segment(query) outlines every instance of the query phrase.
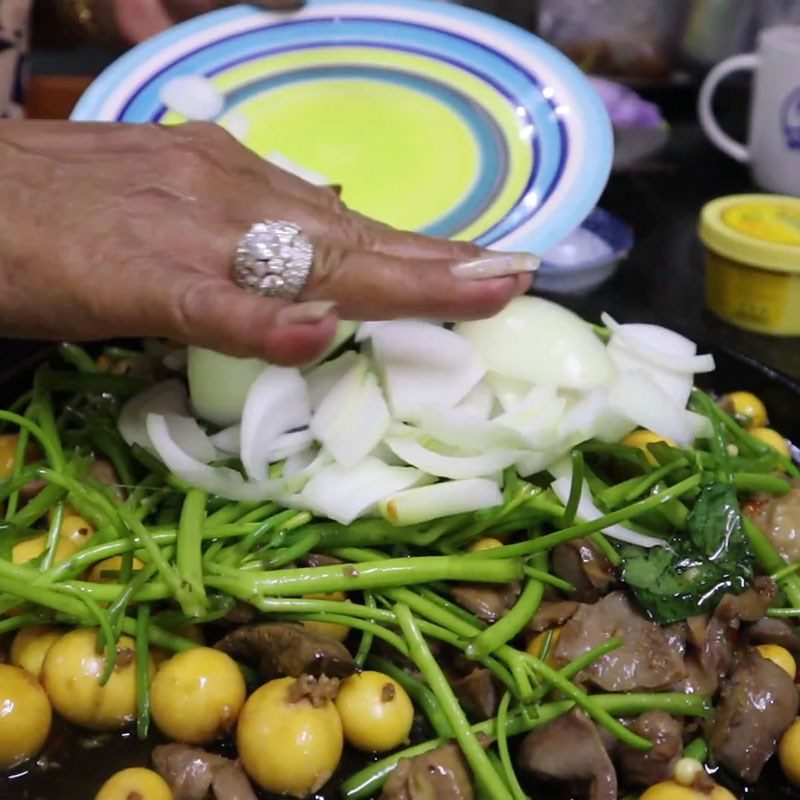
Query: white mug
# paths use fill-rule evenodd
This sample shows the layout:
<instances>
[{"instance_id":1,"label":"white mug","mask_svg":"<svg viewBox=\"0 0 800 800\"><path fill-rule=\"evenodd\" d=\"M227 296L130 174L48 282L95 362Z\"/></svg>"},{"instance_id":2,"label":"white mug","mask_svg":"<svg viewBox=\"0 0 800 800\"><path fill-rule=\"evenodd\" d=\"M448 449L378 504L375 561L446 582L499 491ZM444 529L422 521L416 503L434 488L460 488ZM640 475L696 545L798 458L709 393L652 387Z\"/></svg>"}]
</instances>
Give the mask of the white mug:
<instances>
[{"instance_id":1,"label":"white mug","mask_svg":"<svg viewBox=\"0 0 800 800\"><path fill-rule=\"evenodd\" d=\"M738 161L750 164L756 182L766 189L785 194L800 195L800 26L780 26L761 31L757 53L736 55L722 62L711 71L703 84L699 98L700 121L707 135L718 148ZM713 96L718 85L727 75L739 70L754 70L755 84L751 101L749 141L747 146L736 141L722 130L714 116L712 106Z\"/></svg>"}]
</instances>

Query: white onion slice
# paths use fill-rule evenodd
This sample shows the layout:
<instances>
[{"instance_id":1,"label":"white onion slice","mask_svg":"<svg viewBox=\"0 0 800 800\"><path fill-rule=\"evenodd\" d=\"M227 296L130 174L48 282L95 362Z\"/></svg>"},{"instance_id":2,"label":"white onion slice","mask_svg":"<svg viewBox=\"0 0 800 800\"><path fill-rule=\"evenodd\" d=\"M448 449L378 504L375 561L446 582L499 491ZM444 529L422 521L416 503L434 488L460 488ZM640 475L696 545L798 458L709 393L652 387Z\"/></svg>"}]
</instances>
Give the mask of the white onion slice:
<instances>
[{"instance_id":1,"label":"white onion slice","mask_svg":"<svg viewBox=\"0 0 800 800\"><path fill-rule=\"evenodd\" d=\"M306 384L297 369L270 366L255 380L248 393L242 416L241 433L241 460L247 474L252 479L261 480L266 477L271 451L277 438L282 434L309 425L311 414Z\"/></svg>"},{"instance_id":2,"label":"white onion slice","mask_svg":"<svg viewBox=\"0 0 800 800\"><path fill-rule=\"evenodd\" d=\"M162 364L171 371L180 373L185 372L188 360L188 353L187 348L176 348L168 352L162 359Z\"/></svg>"},{"instance_id":3,"label":"white onion slice","mask_svg":"<svg viewBox=\"0 0 800 800\"><path fill-rule=\"evenodd\" d=\"M686 411L688 421L693 431L695 439L710 439L714 433L713 426L710 420L705 416L692 411Z\"/></svg>"},{"instance_id":4,"label":"white onion slice","mask_svg":"<svg viewBox=\"0 0 800 800\"><path fill-rule=\"evenodd\" d=\"M555 447L551 449L543 451L532 451L526 454L515 463L519 476L524 478L529 477L546 469L563 458L568 449Z\"/></svg>"},{"instance_id":5,"label":"white onion slice","mask_svg":"<svg viewBox=\"0 0 800 800\"><path fill-rule=\"evenodd\" d=\"M477 419L487 421L491 416L494 405L494 392L485 380L477 384L473 390L459 404L457 408L469 414Z\"/></svg>"},{"instance_id":6,"label":"white onion slice","mask_svg":"<svg viewBox=\"0 0 800 800\"><path fill-rule=\"evenodd\" d=\"M504 411L508 411L523 399L531 390L533 386L530 382L510 377L493 372L488 372L486 378L500 405Z\"/></svg>"},{"instance_id":7,"label":"white onion slice","mask_svg":"<svg viewBox=\"0 0 800 800\"><path fill-rule=\"evenodd\" d=\"M221 430L209 437L212 444L220 451L226 454L236 456L240 455L241 443L241 425L234 425Z\"/></svg>"},{"instance_id":8,"label":"white onion slice","mask_svg":"<svg viewBox=\"0 0 800 800\"><path fill-rule=\"evenodd\" d=\"M215 460L218 456L216 448L194 418L175 414L165 414L164 418L168 427L170 436L175 443L179 447L191 457L202 463L207 464Z\"/></svg>"},{"instance_id":9,"label":"white onion slice","mask_svg":"<svg viewBox=\"0 0 800 800\"><path fill-rule=\"evenodd\" d=\"M636 425L646 428L679 444L688 445L694 441L694 433L685 411L679 406L643 371L619 374L609 388L609 408Z\"/></svg>"},{"instance_id":10,"label":"white onion slice","mask_svg":"<svg viewBox=\"0 0 800 800\"><path fill-rule=\"evenodd\" d=\"M223 467L212 467L193 458L177 445L172 438L165 417L151 413L147 418L147 431L157 453L169 470L179 478L194 487L230 500L253 502L277 497L285 487L283 481L269 480L254 482L246 481L237 471Z\"/></svg>"},{"instance_id":11,"label":"white onion slice","mask_svg":"<svg viewBox=\"0 0 800 800\"><path fill-rule=\"evenodd\" d=\"M371 371L366 359L361 355L350 369L326 395L320 404L311 422L311 430L317 440L323 444L338 463L351 469L365 459L367 455L375 449L387 432L390 422L390 414L375 375Z\"/></svg>"},{"instance_id":12,"label":"white onion slice","mask_svg":"<svg viewBox=\"0 0 800 800\"><path fill-rule=\"evenodd\" d=\"M713 371L715 367L714 358L710 355L682 355L676 352L677 337L685 341L679 334L659 326L643 325L620 325L609 315L604 313L601 320L627 348L637 355L655 366L679 372L686 372L695 374Z\"/></svg>"},{"instance_id":13,"label":"white onion slice","mask_svg":"<svg viewBox=\"0 0 800 800\"><path fill-rule=\"evenodd\" d=\"M331 185L331 180L323 174L314 171L296 162L285 155L277 151L272 151L267 155L266 160L283 170L313 185L320 186L327 186Z\"/></svg>"},{"instance_id":14,"label":"white onion slice","mask_svg":"<svg viewBox=\"0 0 800 800\"><path fill-rule=\"evenodd\" d=\"M452 456L438 453L409 438L391 437L386 439L386 443L393 452L405 462L429 474L452 479L464 479L484 477L513 464L525 454L521 451L505 449L492 450L476 455Z\"/></svg>"},{"instance_id":15,"label":"white onion slice","mask_svg":"<svg viewBox=\"0 0 800 800\"><path fill-rule=\"evenodd\" d=\"M514 449L526 449L527 445L525 437L516 430L494 422L480 420L460 408L447 408L428 406L413 413L409 420L414 423L422 433L443 444L458 448L477 452L501 448Z\"/></svg>"},{"instance_id":16,"label":"white onion slice","mask_svg":"<svg viewBox=\"0 0 800 800\"><path fill-rule=\"evenodd\" d=\"M587 390L607 383L615 372L605 347L586 322L572 312L556 304L541 298L526 296L516 298L500 313L489 319L460 323L455 330L471 342L490 371L536 384L583 390Z\"/></svg>"},{"instance_id":17,"label":"white onion slice","mask_svg":"<svg viewBox=\"0 0 800 800\"><path fill-rule=\"evenodd\" d=\"M403 526L413 525L448 516L476 511L503 505L503 496L497 484L491 480L479 479L471 480L449 481L407 490L382 500L379 505L380 514L391 523Z\"/></svg>"},{"instance_id":18,"label":"white onion slice","mask_svg":"<svg viewBox=\"0 0 800 800\"><path fill-rule=\"evenodd\" d=\"M619 412L611 408L608 389L602 386L582 396L569 408L560 422L559 437L568 447L573 447L592 438L597 438L605 442L617 442L634 429L636 424Z\"/></svg>"},{"instance_id":19,"label":"white onion slice","mask_svg":"<svg viewBox=\"0 0 800 800\"><path fill-rule=\"evenodd\" d=\"M381 371L389 404L396 416L401 418L419 408L431 405L451 407L462 401L484 376L485 370L473 347L454 332L431 323L414 320L403 320L382 324L373 331L371 339L373 353Z\"/></svg>"},{"instance_id":20,"label":"white onion slice","mask_svg":"<svg viewBox=\"0 0 800 800\"><path fill-rule=\"evenodd\" d=\"M161 89L159 97L162 104L189 120L202 121L211 120L218 116L223 110L225 105L225 98L221 91L207 78L197 75L181 75L173 78L166 82Z\"/></svg>"},{"instance_id":21,"label":"white onion slice","mask_svg":"<svg viewBox=\"0 0 800 800\"><path fill-rule=\"evenodd\" d=\"M358 360L359 356L354 351L346 351L334 360L325 362L311 369L305 376L308 386L309 397L312 410L316 411L324 399L331 390L349 371Z\"/></svg>"},{"instance_id":22,"label":"white onion slice","mask_svg":"<svg viewBox=\"0 0 800 800\"><path fill-rule=\"evenodd\" d=\"M613 524L603 529L603 533L608 536L627 543L649 548L663 546L665 541L645 535L619 524ZM588 485L584 482L576 516L578 520L589 523L606 515L597 508L592 499ZM553 481L551 488L562 503L566 506L571 490L572 478L569 474Z\"/></svg>"},{"instance_id":23,"label":"white onion slice","mask_svg":"<svg viewBox=\"0 0 800 800\"><path fill-rule=\"evenodd\" d=\"M354 468L347 469L338 464L332 464L319 470L304 487L300 498L316 515L328 517L342 524L349 524L356 518L373 509L380 500L416 485L426 478L420 471L409 467L389 467L376 459L369 457Z\"/></svg>"},{"instance_id":24,"label":"white onion slice","mask_svg":"<svg viewBox=\"0 0 800 800\"><path fill-rule=\"evenodd\" d=\"M120 434L129 446L137 445L151 452L155 451L147 431L146 423L148 414L186 416L188 412L188 403L186 391L181 381L174 378L152 386L134 397L123 406L118 419L118 427Z\"/></svg>"},{"instance_id":25,"label":"white onion slice","mask_svg":"<svg viewBox=\"0 0 800 800\"><path fill-rule=\"evenodd\" d=\"M192 406L198 416L223 427L229 426L240 422L246 397L255 379L262 373L266 364L258 359L241 359L228 356L203 348L189 347L188 352L187 372Z\"/></svg>"},{"instance_id":26,"label":"white onion slice","mask_svg":"<svg viewBox=\"0 0 800 800\"><path fill-rule=\"evenodd\" d=\"M566 407L566 400L558 395L555 388L547 386L536 386L526 396L503 414L495 418L494 422L505 427L518 431L523 437L527 447L537 450L549 448L556 443L559 422Z\"/></svg>"},{"instance_id":27,"label":"white onion slice","mask_svg":"<svg viewBox=\"0 0 800 800\"><path fill-rule=\"evenodd\" d=\"M646 372L664 391L668 395L681 407L685 407L690 396L693 385L693 375L689 372L680 372L655 366L632 351L615 336L608 345L608 352L619 372L629 372L639 370Z\"/></svg>"}]
</instances>

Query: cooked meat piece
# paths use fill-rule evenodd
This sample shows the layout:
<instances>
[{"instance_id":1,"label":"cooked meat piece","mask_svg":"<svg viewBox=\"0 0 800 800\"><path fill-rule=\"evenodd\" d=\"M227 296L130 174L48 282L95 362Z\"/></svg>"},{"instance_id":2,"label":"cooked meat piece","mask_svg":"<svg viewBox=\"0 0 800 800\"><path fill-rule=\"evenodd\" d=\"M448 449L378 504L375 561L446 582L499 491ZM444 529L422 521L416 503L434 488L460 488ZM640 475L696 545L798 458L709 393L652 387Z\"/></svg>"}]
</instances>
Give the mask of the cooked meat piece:
<instances>
[{"instance_id":1,"label":"cooked meat piece","mask_svg":"<svg viewBox=\"0 0 800 800\"><path fill-rule=\"evenodd\" d=\"M774 600L777 590L776 583L766 576L759 576L755 582L754 587L737 596L729 594L725 595L710 618L706 616L694 617L687 621L691 642L698 650L698 664L705 677L703 684L716 690L718 683L729 671L734 658L734 644L731 632L738 629L742 621L752 622L762 619Z\"/></svg>"},{"instance_id":2,"label":"cooked meat piece","mask_svg":"<svg viewBox=\"0 0 800 800\"><path fill-rule=\"evenodd\" d=\"M710 674L701 665L698 654L690 653L684 660L685 676L671 687L670 691L678 692L686 694L694 694L711 695L715 694L719 686L719 677L715 674Z\"/></svg>"},{"instance_id":3,"label":"cooked meat piece","mask_svg":"<svg viewBox=\"0 0 800 800\"><path fill-rule=\"evenodd\" d=\"M743 505L743 510L780 552L782 556L790 562L800 561L800 484L796 480L789 494L779 497L768 495L758 495Z\"/></svg>"},{"instance_id":4,"label":"cooked meat piece","mask_svg":"<svg viewBox=\"0 0 800 800\"><path fill-rule=\"evenodd\" d=\"M542 780L565 782L584 788L588 786L588 797L592 800L617 800L617 776L613 765L598 733L591 721L583 712L573 710L529 734L524 740L519 750L518 761L519 766Z\"/></svg>"},{"instance_id":5,"label":"cooked meat piece","mask_svg":"<svg viewBox=\"0 0 800 800\"><path fill-rule=\"evenodd\" d=\"M251 623L257 618L258 614L254 607L246 603L237 600L234 605L223 618L226 623L230 623L234 625L243 625Z\"/></svg>"},{"instance_id":6,"label":"cooked meat piece","mask_svg":"<svg viewBox=\"0 0 800 800\"><path fill-rule=\"evenodd\" d=\"M152 759L156 770L168 784L176 800L206 800L212 790L216 800L257 800L256 795L246 775L236 762L201 749L181 744L169 744L156 747L153 752Z\"/></svg>"},{"instance_id":7,"label":"cooked meat piece","mask_svg":"<svg viewBox=\"0 0 800 800\"><path fill-rule=\"evenodd\" d=\"M257 662L259 671L264 680L285 676L298 677L305 674L316 676L324 675L341 678L351 675L356 667L352 657L343 644L297 624L276 622L242 626L224 637L215 647L238 659L247 662Z\"/></svg>"},{"instance_id":8,"label":"cooked meat piece","mask_svg":"<svg viewBox=\"0 0 800 800\"><path fill-rule=\"evenodd\" d=\"M300 562L305 566L312 567L317 567L338 565L344 563L341 559L328 555L311 553Z\"/></svg>"},{"instance_id":9,"label":"cooked meat piece","mask_svg":"<svg viewBox=\"0 0 800 800\"><path fill-rule=\"evenodd\" d=\"M743 630L743 641L754 646L765 644L773 644L781 646L788 650L796 657L800 657L800 637L795 632L791 625L782 620L765 617Z\"/></svg>"},{"instance_id":10,"label":"cooked meat piece","mask_svg":"<svg viewBox=\"0 0 800 800\"><path fill-rule=\"evenodd\" d=\"M514 582L506 585L459 584L452 588L452 597L460 605L485 622L494 623L503 616L517 602L521 589L519 583Z\"/></svg>"},{"instance_id":11,"label":"cooked meat piece","mask_svg":"<svg viewBox=\"0 0 800 800\"><path fill-rule=\"evenodd\" d=\"M475 796L472 779L459 747L452 742L416 757L399 761L384 785L380 800L472 800Z\"/></svg>"},{"instance_id":12,"label":"cooked meat piece","mask_svg":"<svg viewBox=\"0 0 800 800\"><path fill-rule=\"evenodd\" d=\"M715 760L745 782L757 781L765 764L775 752L779 740L795 719L798 711L798 692L793 680L783 669L763 657L754 649L749 649L736 666L729 680L724 683L720 699L709 731L709 747Z\"/></svg>"},{"instance_id":13,"label":"cooked meat piece","mask_svg":"<svg viewBox=\"0 0 800 800\"><path fill-rule=\"evenodd\" d=\"M476 719L485 720L494 717L498 706L498 694L491 672L484 668L475 668L465 677L453 679L450 682L452 687L463 707Z\"/></svg>"},{"instance_id":14,"label":"cooked meat piece","mask_svg":"<svg viewBox=\"0 0 800 800\"><path fill-rule=\"evenodd\" d=\"M662 631L671 649L678 653L681 657L685 655L688 632L685 622L679 622L663 627Z\"/></svg>"},{"instance_id":15,"label":"cooked meat piece","mask_svg":"<svg viewBox=\"0 0 800 800\"><path fill-rule=\"evenodd\" d=\"M714 616L733 627L738 627L738 622L755 622L763 618L774 601L777 594L777 585L772 579L766 576L758 576L755 580L753 588L747 590L738 596L729 594L725 595L715 611Z\"/></svg>"},{"instance_id":16,"label":"cooked meat piece","mask_svg":"<svg viewBox=\"0 0 800 800\"><path fill-rule=\"evenodd\" d=\"M593 605L583 605L562 629L562 634L553 652L554 659L559 666L563 666L614 637L620 637L624 642L622 646L597 660L579 676L581 680L590 682L603 690L612 692L657 690L672 685L684 676L683 664L679 653L673 649L659 626L646 620L623 592L613 592Z\"/></svg>"},{"instance_id":17,"label":"cooked meat piece","mask_svg":"<svg viewBox=\"0 0 800 800\"><path fill-rule=\"evenodd\" d=\"M605 555L587 538L580 538L557 546L552 552L551 565L554 574L570 583L574 588L570 594L570 598L583 603L591 603L603 596L614 582L616 577L614 567Z\"/></svg>"},{"instance_id":18,"label":"cooked meat piece","mask_svg":"<svg viewBox=\"0 0 800 800\"><path fill-rule=\"evenodd\" d=\"M682 726L679 721L662 711L651 711L642 715L629 726L630 730L653 743L652 749L646 752L641 752L623 744L619 747L619 766L625 781L637 786L647 787L672 778L673 768L683 753Z\"/></svg>"},{"instance_id":19,"label":"cooked meat piece","mask_svg":"<svg viewBox=\"0 0 800 800\"><path fill-rule=\"evenodd\" d=\"M531 620L526 627L526 632L531 635L537 634L555 627L560 627L576 613L579 607L578 603L574 601L556 601L554 602L543 602Z\"/></svg>"}]
</instances>

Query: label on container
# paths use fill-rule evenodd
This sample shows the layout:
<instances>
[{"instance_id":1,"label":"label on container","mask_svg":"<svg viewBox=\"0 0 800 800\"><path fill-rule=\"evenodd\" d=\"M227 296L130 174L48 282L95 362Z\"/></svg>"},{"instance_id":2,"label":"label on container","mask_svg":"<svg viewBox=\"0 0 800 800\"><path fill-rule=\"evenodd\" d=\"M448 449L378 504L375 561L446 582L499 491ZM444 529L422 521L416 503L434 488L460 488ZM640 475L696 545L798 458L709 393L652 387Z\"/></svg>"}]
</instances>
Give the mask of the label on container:
<instances>
[{"instance_id":1,"label":"label on container","mask_svg":"<svg viewBox=\"0 0 800 800\"><path fill-rule=\"evenodd\" d=\"M707 302L712 311L740 327L760 332L784 335L798 335L797 320L792 308L792 297L793 279L790 275L753 268L732 261L713 252L709 252L707 262Z\"/></svg>"},{"instance_id":2,"label":"label on container","mask_svg":"<svg viewBox=\"0 0 800 800\"><path fill-rule=\"evenodd\" d=\"M721 216L722 222L734 231L757 239L776 244L800 247L800 212L797 208L780 202L754 201L740 203L725 210Z\"/></svg>"}]
</instances>

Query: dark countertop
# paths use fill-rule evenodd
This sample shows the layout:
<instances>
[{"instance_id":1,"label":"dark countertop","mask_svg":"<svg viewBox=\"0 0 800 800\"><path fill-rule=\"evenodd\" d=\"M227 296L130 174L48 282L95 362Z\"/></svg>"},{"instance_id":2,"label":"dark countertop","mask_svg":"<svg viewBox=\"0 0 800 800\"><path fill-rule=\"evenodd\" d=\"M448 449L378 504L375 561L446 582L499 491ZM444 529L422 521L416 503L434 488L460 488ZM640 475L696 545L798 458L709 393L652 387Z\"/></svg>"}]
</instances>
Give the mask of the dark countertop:
<instances>
[{"instance_id":1,"label":"dark countertop","mask_svg":"<svg viewBox=\"0 0 800 800\"><path fill-rule=\"evenodd\" d=\"M611 281L584 297L559 299L587 317L595 317L604 310L624 321L640 321L664 324L712 346L722 346L742 352L796 378L800 378L800 339L770 337L743 331L720 320L705 309L704 286L704 251L696 232L702 205L722 195L758 191L745 168L713 149L695 121L694 90L677 89L654 96L673 128L671 141L664 150L634 173L613 175L600 205L628 222L635 229L636 243L631 255ZM732 130L741 132L747 100L740 88L724 94L719 108Z\"/></svg>"}]
</instances>

